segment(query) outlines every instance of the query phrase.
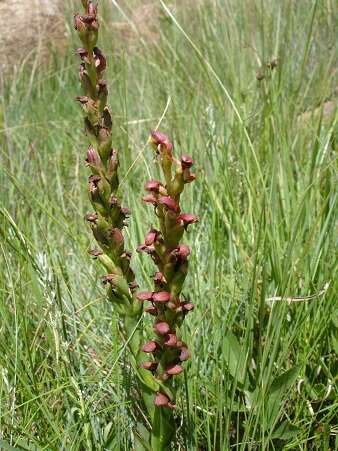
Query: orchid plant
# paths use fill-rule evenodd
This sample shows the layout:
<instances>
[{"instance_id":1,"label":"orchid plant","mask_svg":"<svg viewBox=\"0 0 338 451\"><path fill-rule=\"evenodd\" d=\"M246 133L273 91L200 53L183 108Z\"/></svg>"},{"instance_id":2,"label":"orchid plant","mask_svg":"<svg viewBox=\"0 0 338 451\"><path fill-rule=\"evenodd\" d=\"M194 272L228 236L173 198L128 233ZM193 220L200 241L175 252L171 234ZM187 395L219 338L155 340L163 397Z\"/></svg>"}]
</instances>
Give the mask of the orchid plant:
<instances>
[{"instance_id":1,"label":"orchid plant","mask_svg":"<svg viewBox=\"0 0 338 451\"><path fill-rule=\"evenodd\" d=\"M182 297L182 288L188 272L190 248L181 242L188 227L199 219L194 215L181 212L180 200L186 186L196 179L191 170L193 162L190 156L184 155L179 159L174 158L173 146L168 137L158 131L153 131L149 140L154 149L157 161L163 174L163 181L151 180L146 183L143 201L153 207L159 228L152 228L147 234L137 251L149 254L157 268L153 281L153 291L139 291L131 263L132 253L125 249L124 229L127 225L129 210L122 206L119 196L119 151L112 147L112 118L107 102L108 95L107 82L103 79L106 66L106 58L97 45L99 26L97 5L91 0L81 0L85 12L74 15L74 24L83 46L75 51L81 60L79 74L83 92L77 99L84 111L85 132L89 142L86 162L91 172L88 182L89 197L94 211L85 217L100 248L89 251L93 257L101 262L108 273L101 278L107 289L107 297L112 303L119 319L118 324L122 345L127 349L130 365L134 373L138 396L132 399L132 417L134 421L134 449L169 450L175 441L176 432L175 403L177 386L176 377L183 372L183 363L190 358L190 351L180 335L179 330L186 316L193 308L193 304ZM154 337L145 343L141 325L144 312L154 317ZM141 408L144 415L138 415Z\"/></svg>"}]
</instances>

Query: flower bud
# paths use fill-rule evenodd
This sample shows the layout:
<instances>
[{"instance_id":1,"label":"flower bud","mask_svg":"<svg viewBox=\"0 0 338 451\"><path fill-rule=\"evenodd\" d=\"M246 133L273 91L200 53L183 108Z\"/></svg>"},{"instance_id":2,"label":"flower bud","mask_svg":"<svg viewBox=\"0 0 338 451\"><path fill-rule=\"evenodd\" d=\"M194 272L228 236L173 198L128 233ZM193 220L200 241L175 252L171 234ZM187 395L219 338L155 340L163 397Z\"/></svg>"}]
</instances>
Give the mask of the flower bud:
<instances>
[{"instance_id":1,"label":"flower bud","mask_svg":"<svg viewBox=\"0 0 338 451\"><path fill-rule=\"evenodd\" d=\"M78 13L77 12L74 16L74 26L75 30L77 30L81 34L86 32L86 26L82 19L82 16ZM81 36L80 34L80 37L82 40Z\"/></svg>"},{"instance_id":2,"label":"flower bud","mask_svg":"<svg viewBox=\"0 0 338 451\"><path fill-rule=\"evenodd\" d=\"M94 62L97 73L99 77L100 77L102 73L106 68L106 59L102 52L98 47L94 47L93 51L94 55Z\"/></svg>"},{"instance_id":3,"label":"flower bud","mask_svg":"<svg viewBox=\"0 0 338 451\"><path fill-rule=\"evenodd\" d=\"M98 150L101 157L102 161L106 162L110 155L111 151L112 138L110 129L106 127L102 126L99 126L98 129L97 139L99 143L99 145Z\"/></svg>"},{"instance_id":4,"label":"flower bud","mask_svg":"<svg viewBox=\"0 0 338 451\"><path fill-rule=\"evenodd\" d=\"M109 233L109 241L110 241L113 252L119 256L123 253L124 249L124 238L122 233L120 229L116 228L112 228Z\"/></svg>"},{"instance_id":5,"label":"flower bud","mask_svg":"<svg viewBox=\"0 0 338 451\"><path fill-rule=\"evenodd\" d=\"M79 69L79 77L84 92L90 96L91 98L95 98L96 96L96 92L95 85L94 87L86 69L86 65L83 63L81 63Z\"/></svg>"},{"instance_id":6,"label":"flower bud","mask_svg":"<svg viewBox=\"0 0 338 451\"><path fill-rule=\"evenodd\" d=\"M108 95L107 82L104 80L99 80L98 85L97 84L98 88L97 92L99 103L99 108L100 112L103 112L105 107L106 107Z\"/></svg>"},{"instance_id":7,"label":"flower bud","mask_svg":"<svg viewBox=\"0 0 338 451\"><path fill-rule=\"evenodd\" d=\"M97 8L94 4L92 0L87 0L87 14L91 16L95 16L96 18L97 12Z\"/></svg>"},{"instance_id":8,"label":"flower bud","mask_svg":"<svg viewBox=\"0 0 338 451\"><path fill-rule=\"evenodd\" d=\"M94 173L99 174L102 172L103 168L102 164L101 159L98 153L94 148L95 147L90 146L87 151L87 157L86 161L88 166L92 169Z\"/></svg>"},{"instance_id":9,"label":"flower bud","mask_svg":"<svg viewBox=\"0 0 338 451\"><path fill-rule=\"evenodd\" d=\"M118 151L114 149L112 149L108 160L108 166L106 174L106 176L110 183L113 191L115 191L118 187L118 172L117 172L119 164Z\"/></svg>"},{"instance_id":10,"label":"flower bud","mask_svg":"<svg viewBox=\"0 0 338 451\"><path fill-rule=\"evenodd\" d=\"M96 45L98 34L98 22L96 18L96 9L92 4L91 9L88 5L88 11L90 10L93 12L83 15L75 14L74 19L74 27L78 32L81 40L85 48L92 49Z\"/></svg>"}]
</instances>

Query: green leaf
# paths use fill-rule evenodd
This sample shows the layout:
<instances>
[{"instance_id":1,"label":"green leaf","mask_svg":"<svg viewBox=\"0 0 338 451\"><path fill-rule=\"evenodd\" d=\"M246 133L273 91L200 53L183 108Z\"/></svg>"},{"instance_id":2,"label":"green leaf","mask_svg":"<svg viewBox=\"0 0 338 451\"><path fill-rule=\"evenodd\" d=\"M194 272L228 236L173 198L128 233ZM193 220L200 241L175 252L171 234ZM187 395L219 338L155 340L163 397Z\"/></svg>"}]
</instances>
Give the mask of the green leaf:
<instances>
[{"instance_id":1,"label":"green leaf","mask_svg":"<svg viewBox=\"0 0 338 451\"><path fill-rule=\"evenodd\" d=\"M0 448L1 450L10 451L38 451L41 449L36 446L27 444L28 443L20 439L15 442L17 443L19 447L15 447L10 445L7 441L1 440L0 441Z\"/></svg>"},{"instance_id":2,"label":"green leaf","mask_svg":"<svg viewBox=\"0 0 338 451\"><path fill-rule=\"evenodd\" d=\"M300 366L296 366L285 372L276 378L272 384L267 394L267 412L266 418L268 427L272 428L280 413L281 409L281 404L283 401L283 399L289 390L296 381L300 368Z\"/></svg>"},{"instance_id":3,"label":"green leaf","mask_svg":"<svg viewBox=\"0 0 338 451\"><path fill-rule=\"evenodd\" d=\"M295 438L298 434L300 432L300 428L297 427L293 425L287 421L283 421L280 425L273 433L271 437L273 439L287 440L291 440Z\"/></svg>"},{"instance_id":4,"label":"green leaf","mask_svg":"<svg viewBox=\"0 0 338 451\"><path fill-rule=\"evenodd\" d=\"M21 450L18 448L12 446L7 442L3 440L0 440L0 448L6 451L22 451L22 448Z\"/></svg>"},{"instance_id":5,"label":"green leaf","mask_svg":"<svg viewBox=\"0 0 338 451\"><path fill-rule=\"evenodd\" d=\"M223 344L223 355L227 363L228 368L230 373L233 378L237 380L240 384L244 385L246 373L246 353L240 345L235 335L231 332L230 330L224 339Z\"/></svg>"}]
</instances>

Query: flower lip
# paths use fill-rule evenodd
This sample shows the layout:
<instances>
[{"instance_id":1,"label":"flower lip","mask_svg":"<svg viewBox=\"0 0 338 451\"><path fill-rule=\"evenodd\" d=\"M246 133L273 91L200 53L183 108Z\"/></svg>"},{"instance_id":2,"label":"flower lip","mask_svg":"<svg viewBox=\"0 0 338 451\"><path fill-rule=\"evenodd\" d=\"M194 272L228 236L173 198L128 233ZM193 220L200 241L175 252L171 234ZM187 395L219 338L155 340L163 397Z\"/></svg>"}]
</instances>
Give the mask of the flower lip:
<instances>
[{"instance_id":1,"label":"flower lip","mask_svg":"<svg viewBox=\"0 0 338 451\"><path fill-rule=\"evenodd\" d=\"M185 346L184 346L181 348L181 352L179 357L180 361L184 361L188 360L191 356L191 355L187 347Z\"/></svg>"},{"instance_id":2,"label":"flower lip","mask_svg":"<svg viewBox=\"0 0 338 451\"><path fill-rule=\"evenodd\" d=\"M118 246L124 243L124 237L120 229L118 228L111 228L109 232L109 236L112 240L114 245Z\"/></svg>"},{"instance_id":3,"label":"flower lip","mask_svg":"<svg viewBox=\"0 0 338 451\"><path fill-rule=\"evenodd\" d=\"M163 186L161 182L157 180L150 180L145 183L145 190L151 192L158 192L160 187Z\"/></svg>"},{"instance_id":4,"label":"flower lip","mask_svg":"<svg viewBox=\"0 0 338 451\"><path fill-rule=\"evenodd\" d=\"M159 291L161 292L157 292L153 293L152 298L153 302L158 303L165 303L169 301L171 296L169 292L165 291Z\"/></svg>"},{"instance_id":5,"label":"flower lip","mask_svg":"<svg viewBox=\"0 0 338 451\"><path fill-rule=\"evenodd\" d=\"M152 371L156 371L158 364L157 362L144 362L139 366L142 368L154 372Z\"/></svg>"},{"instance_id":6,"label":"flower lip","mask_svg":"<svg viewBox=\"0 0 338 451\"><path fill-rule=\"evenodd\" d=\"M147 353L152 353L158 349L159 347L158 343L156 341L152 340L148 342L141 347L141 351Z\"/></svg>"},{"instance_id":7,"label":"flower lip","mask_svg":"<svg viewBox=\"0 0 338 451\"><path fill-rule=\"evenodd\" d=\"M166 322L162 321L158 321L154 326L154 331L160 335L166 335L168 334L170 330L170 326Z\"/></svg>"},{"instance_id":8,"label":"flower lip","mask_svg":"<svg viewBox=\"0 0 338 451\"><path fill-rule=\"evenodd\" d=\"M181 365L177 364L170 364L166 369L166 373L170 375L177 375L183 372L183 367Z\"/></svg>"},{"instance_id":9,"label":"flower lip","mask_svg":"<svg viewBox=\"0 0 338 451\"><path fill-rule=\"evenodd\" d=\"M147 301L152 299L153 293L154 292L147 291L145 292L141 292L136 295L137 299L141 301Z\"/></svg>"},{"instance_id":10,"label":"flower lip","mask_svg":"<svg viewBox=\"0 0 338 451\"><path fill-rule=\"evenodd\" d=\"M181 303L183 309L185 312L189 312L193 310L194 308L194 304L190 303L191 302Z\"/></svg>"},{"instance_id":11,"label":"flower lip","mask_svg":"<svg viewBox=\"0 0 338 451\"><path fill-rule=\"evenodd\" d=\"M188 246L185 244L181 244L175 248L170 254L172 257L177 259L183 262L187 260L191 253L189 246Z\"/></svg>"},{"instance_id":12,"label":"flower lip","mask_svg":"<svg viewBox=\"0 0 338 451\"><path fill-rule=\"evenodd\" d=\"M95 223L97 222L98 218L98 214L96 213L90 213L86 215L85 218L88 222Z\"/></svg>"},{"instance_id":13,"label":"flower lip","mask_svg":"<svg viewBox=\"0 0 338 451\"><path fill-rule=\"evenodd\" d=\"M148 313L153 316L157 316L158 312L157 308L156 307L151 305L152 306L147 307L145 310L146 313Z\"/></svg>"},{"instance_id":14,"label":"flower lip","mask_svg":"<svg viewBox=\"0 0 338 451\"><path fill-rule=\"evenodd\" d=\"M153 278L155 284L160 284L165 282L165 280L164 276L162 272L156 272Z\"/></svg>"},{"instance_id":15,"label":"flower lip","mask_svg":"<svg viewBox=\"0 0 338 451\"><path fill-rule=\"evenodd\" d=\"M184 181L185 183L189 183L193 182L196 178L196 174L192 173L189 172L191 171L187 171L187 173L184 173Z\"/></svg>"},{"instance_id":16,"label":"flower lip","mask_svg":"<svg viewBox=\"0 0 338 451\"><path fill-rule=\"evenodd\" d=\"M143 195L142 200L147 203L156 204L157 200L156 196L153 194L149 194L144 196Z\"/></svg>"},{"instance_id":17,"label":"flower lip","mask_svg":"<svg viewBox=\"0 0 338 451\"><path fill-rule=\"evenodd\" d=\"M78 96L74 99L83 105L87 103L88 103L89 99L89 97L87 96Z\"/></svg>"},{"instance_id":18,"label":"flower lip","mask_svg":"<svg viewBox=\"0 0 338 451\"><path fill-rule=\"evenodd\" d=\"M90 255L95 259L100 256L104 254L103 253L101 250L97 249L93 249L88 251L89 255Z\"/></svg>"},{"instance_id":19,"label":"flower lip","mask_svg":"<svg viewBox=\"0 0 338 451\"><path fill-rule=\"evenodd\" d=\"M84 48L78 48L75 52L76 55L79 55L82 61L88 62L88 51Z\"/></svg>"},{"instance_id":20,"label":"flower lip","mask_svg":"<svg viewBox=\"0 0 338 451\"><path fill-rule=\"evenodd\" d=\"M95 66L97 70L99 73L103 72L106 68L106 59L102 52L98 47L94 47L93 51L95 60Z\"/></svg>"},{"instance_id":21,"label":"flower lip","mask_svg":"<svg viewBox=\"0 0 338 451\"><path fill-rule=\"evenodd\" d=\"M187 226L194 223L198 222L199 220L198 216L192 214L186 213L182 213L178 218L178 219L183 221L185 226Z\"/></svg>"},{"instance_id":22,"label":"flower lip","mask_svg":"<svg viewBox=\"0 0 338 451\"><path fill-rule=\"evenodd\" d=\"M182 169L188 169L192 167L193 165L193 159L188 155L182 155L181 157L181 161Z\"/></svg>"},{"instance_id":23,"label":"flower lip","mask_svg":"<svg viewBox=\"0 0 338 451\"><path fill-rule=\"evenodd\" d=\"M163 407L174 408L175 406L170 402L170 398L165 394L160 392L159 391L156 395L154 402L154 404L158 407Z\"/></svg>"},{"instance_id":24,"label":"flower lip","mask_svg":"<svg viewBox=\"0 0 338 451\"><path fill-rule=\"evenodd\" d=\"M137 247L137 252L140 252L138 253L144 252L150 255L152 255L154 251L154 248L151 246L147 246L144 244L142 244Z\"/></svg>"},{"instance_id":25,"label":"flower lip","mask_svg":"<svg viewBox=\"0 0 338 451\"><path fill-rule=\"evenodd\" d=\"M87 151L87 157L86 161L88 165L94 165L96 166L100 165L101 161L100 157L97 151L95 150L93 146L90 146Z\"/></svg>"},{"instance_id":26,"label":"flower lip","mask_svg":"<svg viewBox=\"0 0 338 451\"><path fill-rule=\"evenodd\" d=\"M178 212L180 211L179 205L178 204L174 199L169 196L162 196L161 198L160 196L159 202L160 204L165 206L168 209L177 213Z\"/></svg>"},{"instance_id":27,"label":"flower lip","mask_svg":"<svg viewBox=\"0 0 338 451\"><path fill-rule=\"evenodd\" d=\"M147 234L145 238L145 244L146 246L150 246L154 244L158 237L160 233L159 231L155 229L151 229Z\"/></svg>"},{"instance_id":28,"label":"flower lip","mask_svg":"<svg viewBox=\"0 0 338 451\"><path fill-rule=\"evenodd\" d=\"M165 338L164 345L168 347L176 347L177 343L177 338L176 334L168 334Z\"/></svg>"},{"instance_id":29,"label":"flower lip","mask_svg":"<svg viewBox=\"0 0 338 451\"><path fill-rule=\"evenodd\" d=\"M101 277L102 283L105 285L109 283L114 281L116 279L116 275L114 274L108 274L106 275Z\"/></svg>"}]
</instances>

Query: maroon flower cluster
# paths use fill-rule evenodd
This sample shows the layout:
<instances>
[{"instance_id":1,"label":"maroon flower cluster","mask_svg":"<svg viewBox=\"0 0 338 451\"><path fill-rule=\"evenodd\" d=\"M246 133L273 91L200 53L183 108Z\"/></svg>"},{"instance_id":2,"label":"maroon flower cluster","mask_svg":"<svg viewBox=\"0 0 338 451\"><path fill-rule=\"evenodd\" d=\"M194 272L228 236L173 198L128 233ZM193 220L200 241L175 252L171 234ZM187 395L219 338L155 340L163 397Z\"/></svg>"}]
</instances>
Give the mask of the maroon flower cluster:
<instances>
[{"instance_id":1,"label":"maroon flower cluster","mask_svg":"<svg viewBox=\"0 0 338 451\"><path fill-rule=\"evenodd\" d=\"M112 148L112 118L107 102L108 91L106 82L103 78L106 67L106 59L101 50L96 46L99 27L96 4L90 0L82 0L84 14L74 14L74 25L84 46L75 51L81 61L79 73L83 94L76 98L84 110L84 117L85 130L90 142L87 152L86 162L91 171L88 183L89 196L95 212L88 214L86 218L101 249L90 252L93 257L99 259L110 273L101 279L108 287L109 298L120 305L126 302L133 303L132 296L137 286L134 273L130 266L131 255L125 248L123 232L129 212L128 208L123 208L117 194L119 185L118 174L119 159L117 150ZM141 308L137 311L141 314Z\"/></svg>"},{"instance_id":2,"label":"maroon flower cluster","mask_svg":"<svg viewBox=\"0 0 338 451\"><path fill-rule=\"evenodd\" d=\"M142 198L145 202L153 205L160 224L159 230L154 228L147 233L144 243L138 247L138 252L144 252L150 255L158 269L153 278L154 282L154 291L139 292L137 297L140 301L149 303L145 311L155 317L154 324L154 330L156 338L144 344L141 350L153 358L142 363L142 367L152 372L157 379L161 381L163 386L170 385L172 378L183 371L182 362L189 360L190 354L187 344L182 341L178 333L178 329L185 317L194 307L192 303L182 298L181 291L188 272L189 247L181 242L183 235L190 225L198 221L197 216L181 212L180 197L186 185L196 179L191 170L193 163L191 156L183 155L179 161L173 157L173 146L166 135L156 131L151 133L151 142L155 150L165 178L165 183L155 180L148 181L145 185L146 195ZM168 394L161 391L155 396L155 405L172 408L176 407Z\"/></svg>"}]
</instances>

